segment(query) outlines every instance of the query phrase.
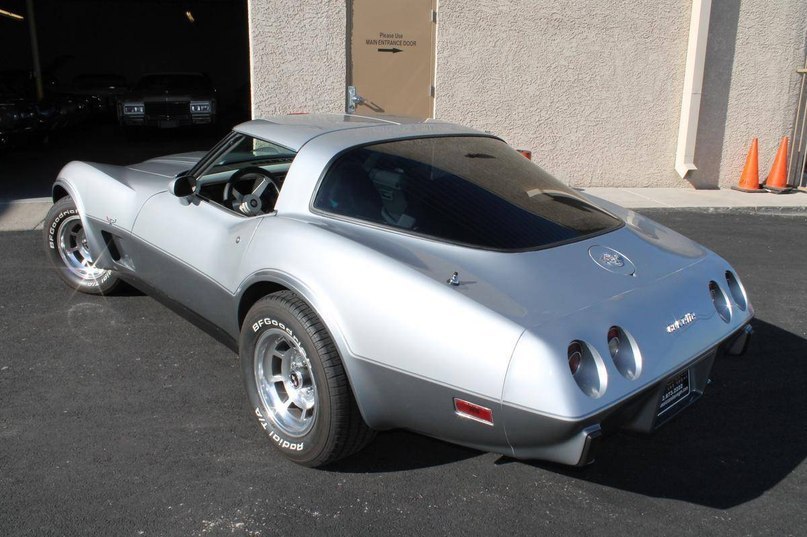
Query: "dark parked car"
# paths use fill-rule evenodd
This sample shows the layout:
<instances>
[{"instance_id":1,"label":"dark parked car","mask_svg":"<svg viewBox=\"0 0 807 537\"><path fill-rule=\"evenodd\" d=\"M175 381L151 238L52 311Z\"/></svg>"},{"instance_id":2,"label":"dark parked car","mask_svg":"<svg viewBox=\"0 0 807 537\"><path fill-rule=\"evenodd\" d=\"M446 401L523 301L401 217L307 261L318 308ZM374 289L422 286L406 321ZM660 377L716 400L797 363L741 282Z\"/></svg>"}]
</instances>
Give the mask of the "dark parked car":
<instances>
[{"instance_id":1,"label":"dark parked car","mask_svg":"<svg viewBox=\"0 0 807 537\"><path fill-rule=\"evenodd\" d=\"M71 95L84 97L94 114L115 116L118 99L128 92L128 83L125 77L116 74L102 73L87 73L76 76L73 80L72 85L68 91Z\"/></svg>"},{"instance_id":2,"label":"dark parked car","mask_svg":"<svg viewBox=\"0 0 807 537\"><path fill-rule=\"evenodd\" d=\"M26 135L34 133L34 136L25 136L29 139L34 138L46 139L52 132L75 126L85 121L90 113L90 106L84 96L64 94L57 90L58 84L55 78L47 73L43 73L43 86L44 94L41 100L37 100L33 73L28 70L5 70L0 73L0 95L9 110L9 103L13 103L18 112L24 117Z\"/></svg>"},{"instance_id":3,"label":"dark parked car","mask_svg":"<svg viewBox=\"0 0 807 537\"><path fill-rule=\"evenodd\" d=\"M118 102L118 121L125 128L153 127L162 128L174 128L182 126L210 125L216 122L216 104L215 91L209 77L200 73L156 73L144 75L131 92Z\"/></svg>"},{"instance_id":4,"label":"dark parked car","mask_svg":"<svg viewBox=\"0 0 807 537\"><path fill-rule=\"evenodd\" d=\"M17 94L12 87L0 80L0 149L12 145L24 145L32 139L42 135L46 118L46 106L39 106L31 100Z\"/></svg>"}]
</instances>

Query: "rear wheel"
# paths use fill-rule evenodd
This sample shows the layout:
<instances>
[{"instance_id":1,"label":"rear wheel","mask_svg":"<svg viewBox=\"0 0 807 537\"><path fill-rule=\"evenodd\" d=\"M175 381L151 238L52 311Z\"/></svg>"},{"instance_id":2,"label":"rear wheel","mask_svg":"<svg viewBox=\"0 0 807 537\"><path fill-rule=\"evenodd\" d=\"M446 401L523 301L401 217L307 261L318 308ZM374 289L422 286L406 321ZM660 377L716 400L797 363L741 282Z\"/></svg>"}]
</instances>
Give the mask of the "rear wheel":
<instances>
[{"instance_id":1,"label":"rear wheel","mask_svg":"<svg viewBox=\"0 0 807 537\"><path fill-rule=\"evenodd\" d=\"M292 292L283 291L262 298L250 310L245 319L241 333L239 349L246 390L252 411L276 448L293 461L306 466L323 466L361 450L374 436L374 432L364 423L355 401L340 357L326 328L307 304Z\"/></svg>"},{"instance_id":2,"label":"rear wheel","mask_svg":"<svg viewBox=\"0 0 807 537\"><path fill-rule=\"evenodd\" d=\"M90 252L84 227L74 202L70 197L64 197L56 202L51 208L44 221L44 245L46 253L62 279L71 287L82 292L92 294L109 294L119 283L117 275L111 270L97 268Z\"/></svg>"}]
</instances>

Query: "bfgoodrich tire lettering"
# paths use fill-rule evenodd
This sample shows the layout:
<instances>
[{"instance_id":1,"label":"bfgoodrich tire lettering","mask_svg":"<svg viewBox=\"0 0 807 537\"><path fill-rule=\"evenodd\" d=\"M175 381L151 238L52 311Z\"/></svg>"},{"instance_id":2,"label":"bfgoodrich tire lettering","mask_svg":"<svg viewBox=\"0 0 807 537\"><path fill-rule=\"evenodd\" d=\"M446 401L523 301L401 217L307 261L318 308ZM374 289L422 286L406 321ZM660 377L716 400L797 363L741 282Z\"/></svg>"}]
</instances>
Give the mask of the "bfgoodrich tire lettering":
<instances>
[{"instance_id":1,"label":"bfgoodrich tire lettering","mask_svg":"<svg viewBox=\"0 0 807 537\"><path fill-rule=\"evenodd\" d=\"M82 221L74 202L70 197L64 197L53 205L45 218L43 230L44 247L46 254L62 279L71 287L82 292L92 294L109 294L120 283L114 271L96 268L89 250Z\"/></svg>"},{"instance_id":2,"label":"bfgoodrich tire lettering","mask_svg":"<svg viewBox=\"0 0 807 537\"><path fill-rule=\"evenodd\" d=\"M362 419L352 394L340 357L326 328L307 304L292 292L283 291L262 298L249 310L242 327L239 347L243 375L252 413L270 438L271 443L289 459L305 466L322 466L352 454L366 445L375 436Z\"/></svg>"}]
</instances>

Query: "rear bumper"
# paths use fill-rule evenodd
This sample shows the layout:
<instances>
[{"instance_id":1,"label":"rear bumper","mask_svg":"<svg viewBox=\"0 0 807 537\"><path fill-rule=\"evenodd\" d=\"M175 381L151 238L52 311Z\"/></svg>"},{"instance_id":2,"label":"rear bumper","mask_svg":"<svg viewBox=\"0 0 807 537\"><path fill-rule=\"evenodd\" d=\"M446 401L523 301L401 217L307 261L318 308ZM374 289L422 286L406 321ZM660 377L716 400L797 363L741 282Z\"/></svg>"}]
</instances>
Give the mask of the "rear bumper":
<instances>
[{"instance_id":1,"label":"rear bumper","mask_svg":"<svg viewBox=\"0 0 807 537\"><path fill-rule=\"evenodd\" d=\"M709 376L715 359L720 356L741 354L746 351L751 335L750 325L746 324L718 345L672 372L668 376L626 399L582 420L567 420L541 415L510 407L504 407L507 435L512 448L514 457L522 459L542 459L569 465L582 466L594 461L599 445L611 434L618 431L629 431L643 433L651 433L671 420L700 398L709 382ZM684 371L689 371L689 394L661 413L659 408L663 393L668 386L668 382Z\"/></svg>"}]
</instances>

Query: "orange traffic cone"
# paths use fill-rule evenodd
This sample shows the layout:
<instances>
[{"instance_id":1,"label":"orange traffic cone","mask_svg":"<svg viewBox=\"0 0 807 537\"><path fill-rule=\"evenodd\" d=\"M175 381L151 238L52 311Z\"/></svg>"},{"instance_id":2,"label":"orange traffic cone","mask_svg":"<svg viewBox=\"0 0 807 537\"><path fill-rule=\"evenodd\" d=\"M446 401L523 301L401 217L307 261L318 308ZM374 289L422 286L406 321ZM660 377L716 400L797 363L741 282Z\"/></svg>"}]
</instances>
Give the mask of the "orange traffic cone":
<instances>
[{"instance_id":1,"label":"orange traffic cone","mask_svg":"<svg viewBox=\"0 0 807 537\"><path fill-rule=\"evenodd\" d=\"M764 184L766 190L775 193L784 193L793 190L787 184L787 164L788 142L788 136L782 137L782 139L774 160L771 170Z\"/></svg>"},{"instance_id":2,"label":"orange traffic cone","mask_svg":"<svg viewBox=\"0 0 807 537\"><path fill-rule=\"evenodd\" d=\"M753 193L766 192L760 188L758 156L758 139L754 138L750 149L737 187L731 186L732 189L744 192Z\"/></svg>"}]
</instances>

